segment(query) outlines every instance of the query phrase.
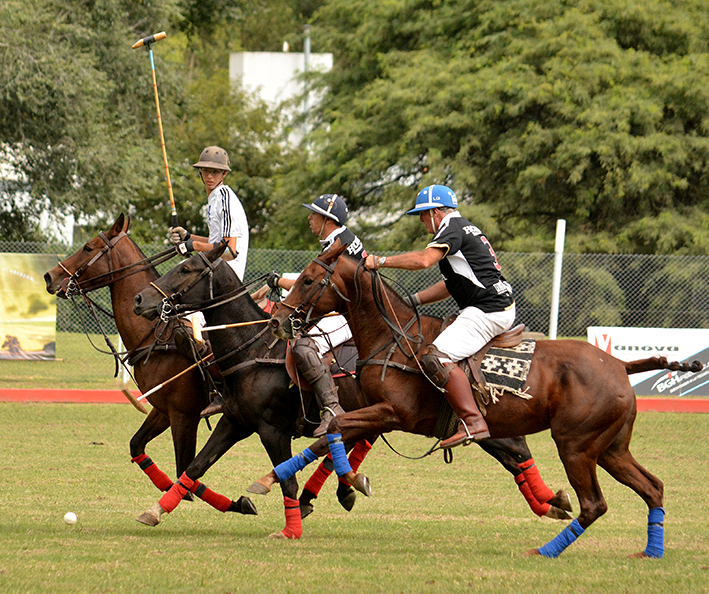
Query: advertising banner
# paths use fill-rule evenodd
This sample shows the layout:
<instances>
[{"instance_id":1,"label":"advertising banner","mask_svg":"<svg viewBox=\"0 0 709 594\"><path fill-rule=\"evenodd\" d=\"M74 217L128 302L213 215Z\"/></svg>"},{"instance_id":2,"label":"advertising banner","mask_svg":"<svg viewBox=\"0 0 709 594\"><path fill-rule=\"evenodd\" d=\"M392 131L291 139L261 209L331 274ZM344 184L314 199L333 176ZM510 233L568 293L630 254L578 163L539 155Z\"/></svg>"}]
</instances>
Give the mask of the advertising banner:
<instances>
[{"instance_id":1,"label":"advertising banner","mask_svg":"<svg viewBox=\"0 0 709 594\"><path fill-rule=\"evenodd\" d=\"M669 361L690 362L697 360L704 364L705 368L697 373L669 371L654 371L631 375L630 382L638 396L661 395L667 397L694 396L709 396L709 329L628 328L624 327L588 327L587 332L588 342L619 359L629 361L656 356L665 356Z\"/></svg>"},{"instance_id":2,"label":"advertising banner","mask_svg":"<svg viewBox=\"0 0 709 594\"><path fill-rule=\"evenodd\" d=\"M0 253L0 359L29 360L55 360L56 318L56 297L47 293L43 277L44 272L54 267L57 261L57 255Z\"/></svg>"}]
</instances>

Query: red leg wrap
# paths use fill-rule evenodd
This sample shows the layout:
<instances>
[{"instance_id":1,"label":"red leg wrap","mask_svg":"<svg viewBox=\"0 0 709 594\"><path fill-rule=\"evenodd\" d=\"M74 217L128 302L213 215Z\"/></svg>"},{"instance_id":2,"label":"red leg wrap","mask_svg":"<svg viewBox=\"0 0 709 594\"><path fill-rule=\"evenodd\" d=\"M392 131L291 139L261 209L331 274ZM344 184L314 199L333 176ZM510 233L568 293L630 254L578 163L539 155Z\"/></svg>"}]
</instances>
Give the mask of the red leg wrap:
<instances>
[{"instance_id":1,"label":"red leg wrap","mask_svg":"<svg viewBox=\"0 0 709 594\"><path fill-rule=\"evenodd\" d=\"M355 473L358 469L366 456L372 448L372 445L366 440L361 440L356 443L350 454L348 459L351 467ZM338 480L346 485L350 485L346 481L341 478Z\"/></svg>"},{"instance_id":2,"label":"red leg wrap","mask_svg":"<svg viewBox=\"0 0 709 594\"><path fill-rule=\"evenodd\" d=\"M159 500L159 504L166 513L170 513L179 505L186 493L190 490L194 483L195 482L184 473L172 486L164 496Z\"/></svg>"},{"instance_id":3,"label":"red leg wrap","mask_svg":"<svg viewBox=\"0 0 709 594\"><path fill-rule=\"evenodd\" d=\"M536 466L533 459L531 457L530 459L518 465L518 466L523 472L526 480L535 498L541 503L546 503L554 496L554 492L544 483Z\"/></svg>"},{"instance_id":4,"label":"red leg wrap","mask_svg":"<svg viewBox=\"0 0 709 594\"><path fill-rule=\"evenodd\" d=\"M144 472L158 489L162 491L168 491L174 482L162 471L154 463L145 453L139 456L132 459L130 462L137 463Z\"/></svg>"},{"instance_id":5,"label":"red leg wrap","mask_svg":"<svg viewBox=\"0 0 709 594\"><path fill-rule=\"evenodd\" d=\"M225 512L229 510L232 502L229 498L213 491L197 480L196 479L190 491L196 494L202 500L221 512Z\"/></svg>"},{"instance_id":6,"label":"red leg wrap","mask_svg":"<svg viewBox=\"0 0 709 594\"><path fill-rule=\"evenodd\" d=\"M514 478L521 493L534 513L540 517L544 516L551 506L547 503L540 503L533 495L528 483L525 479L524 473L521 473Z\"/></svg>"},{"instance_id":7,"label":"red leg wrap","mask_svg":"<svg viewBox=\"0 0 709 594\"><path fill-rule=\"evenodd\" d=\"M372 445L367 440L362 440L356 443L348 459L352 470L356 472L364 459L369 452L372 448Z\"/></svg>"},{"instance_id":8,"label":"red leg wrap","mask_svg":"<svg viewBox=\"0 0 709 594\"><path fill-rule=\"evenodd\" d=\"M303 489L306 489L317 496L322 488L325 482L332 472L325 465L324 461L319 464L317 469L306 483ZM328 458L332 461L331 455L328 453Z\"/></svg>"},{"instance_id":9,"label":"red leg wrap","mask_svg":"<svg viewBox=\"0 0 709 594\"><path fill-rule=\"evenodd\" d=\"M286 525L282 532L287 538L294 539L300 539L303 531L300 510L299 501L288 497L284 497L285 514L286 520Z\"/></svg>"}]
</instances>

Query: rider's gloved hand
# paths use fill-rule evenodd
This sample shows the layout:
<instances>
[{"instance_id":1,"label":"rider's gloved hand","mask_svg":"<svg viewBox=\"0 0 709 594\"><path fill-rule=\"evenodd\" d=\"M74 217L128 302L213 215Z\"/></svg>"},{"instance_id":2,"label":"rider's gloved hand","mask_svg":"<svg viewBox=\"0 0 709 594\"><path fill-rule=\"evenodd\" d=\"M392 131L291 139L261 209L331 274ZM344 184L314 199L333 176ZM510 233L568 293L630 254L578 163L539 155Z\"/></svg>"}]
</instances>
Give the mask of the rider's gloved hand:
<instances>
[{"instance_id":1,"label":"rider's gloved hand","mask_svg":"<svg viewBox=\"0 0 709 594\"><path fill-rule=\"evenodd\" d=\"M268 273L268 275L266 280L267 284L271 289L276 290L280 288L278 284L279 280L280 280L281 276L275 272Z\"/></svg>"},{"instance_id":2,"label":"rider's gloved hand","mask_svg":"<svg viewBox=\"0 0 709 594\"><path fill-rule=\"evenodd\" d=\"M189 232L182 227L178 226L179 227L169 227L168 238L170 242L176 245L186 241L190 239L191 235Z\"/></svg>"},{"instance_id":3,"label":"rider's gloved hand","mask_svg":"<svg viewBox=\"0 0 709 594\"><path fill-rule=\"evenodd\" d=\"M188 256L191 251L193 251L193 241L190 237L186 241L176 244L176 248L179 253L184 256Z\"/></svg>"}]
</instances>

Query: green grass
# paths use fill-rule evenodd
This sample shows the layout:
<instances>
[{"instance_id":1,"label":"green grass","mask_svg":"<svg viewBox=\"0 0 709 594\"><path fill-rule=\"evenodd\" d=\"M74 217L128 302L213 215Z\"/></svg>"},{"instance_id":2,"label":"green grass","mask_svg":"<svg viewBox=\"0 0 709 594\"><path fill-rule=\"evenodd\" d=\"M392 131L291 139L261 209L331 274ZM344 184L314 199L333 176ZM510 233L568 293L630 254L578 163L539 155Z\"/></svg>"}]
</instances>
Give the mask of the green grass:
<instances>
[{"instance_id":1,"label":"green grass","mask_svg":"<svg viewBox=\"0 0 709 594\"><path fill-rule=\"evenodd\" d=\"M128 441L144 418L129 405L29 404L3 403L0 407L4 436L0 446L4 484L0 494L0 593L89 593L100 592L201 593L420 593L487 592L492 593L709 592L709 519L707 507L709 415L642 413L636 424L633 451L640 462L666 483L666 554L662 560L629 560L626 555L645 548L647 508L634 493L598 471L610 510L557 560L524 557L522 553L553 538L566 524L537 518L529 511L508 474L477 447L457 448L452 465L444 465L439 454L420 461L403 460L379 442L363 465L375 489L372 498L360 497L349 515L336 503L334 482L326 484L300 541L273 541L266 537L284 525L282 499L278 489L266 497L251 496L260 511L258 517L219 513L200 501L182 504L155 529L137 523L134 518L160 497L139 468L129 462ZM209 486L234 498L271 466L257 438L252 437L229 452L204 478ZM530 437L530 446L546 482L555 489L568 484L548 433ZM148 452L165 471L175 472L170 440L166 433L151 445ZM431 442L423 438L396 433L389 436L393 446L409 455L420 454ZM66 511L74 511L80 520L72 528L61 521ZM293 445L297 452L310 442L301 439ZM200 442L209 435L203 425Z\"/></svg>"}]
</instances>

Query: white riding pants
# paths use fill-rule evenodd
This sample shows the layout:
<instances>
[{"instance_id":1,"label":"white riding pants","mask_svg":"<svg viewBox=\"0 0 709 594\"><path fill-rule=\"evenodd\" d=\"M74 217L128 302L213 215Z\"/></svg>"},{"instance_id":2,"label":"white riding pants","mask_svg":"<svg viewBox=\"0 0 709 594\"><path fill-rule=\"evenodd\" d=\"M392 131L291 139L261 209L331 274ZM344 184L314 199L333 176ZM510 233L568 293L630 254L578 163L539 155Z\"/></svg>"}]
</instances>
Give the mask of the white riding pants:
<instances>
[{"instance_id":1,"label":"white riding pants","mask_svg":"<svg viewBox=\"0 0 709 594\"><path fill-rule=\"evenodd\" d=\"M475 307L468 307L462 310L454 322L443 331L432 343L437 349L446 355L449 359L441 359L441 363L457 362L476 353L493 338L511 328L515 320L516 312L515 304L512 304L508 309L498 312L486 313Z\"/></svg>"},{"instance_id":2,"label":"white riding pants","mask_svg":"<svg viewBox=\"0 0 709 594\"><path fill-rule=\"evenodd\" d=\"M321 356L331 349L349 340L353 336L345 317L341 316L330 316L324 318L308 332L309 336L317 343L320 356Z\"/></svg>"}]
</instances>

